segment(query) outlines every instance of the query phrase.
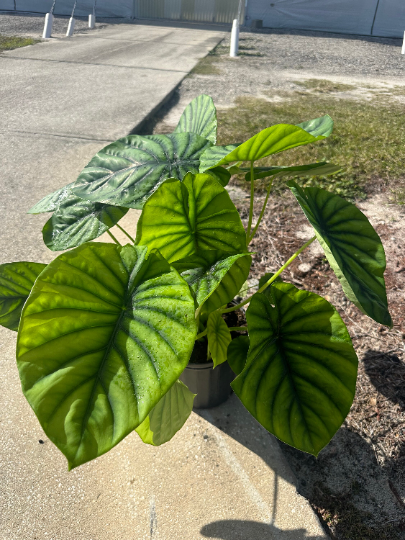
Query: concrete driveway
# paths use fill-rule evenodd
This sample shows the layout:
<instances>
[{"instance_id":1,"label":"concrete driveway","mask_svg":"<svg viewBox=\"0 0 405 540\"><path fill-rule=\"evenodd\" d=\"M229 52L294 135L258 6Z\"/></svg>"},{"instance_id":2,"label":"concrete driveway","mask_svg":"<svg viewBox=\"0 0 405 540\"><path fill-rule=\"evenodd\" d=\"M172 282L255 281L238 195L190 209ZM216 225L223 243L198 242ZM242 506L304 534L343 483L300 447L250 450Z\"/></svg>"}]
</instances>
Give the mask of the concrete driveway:
<instances>
[{"instance_id":1,"label":"concrete driveway","mask_svg":"<svg viewBox=\"0 0 405 540\"><path fill-rule=\"evenodd\" d=\"M169 443L157 449L143 444L134 432L107 455L68 473L65 459L46 437L21 392L15 361L15 333L0 328L0 335L0 487L0 540L195 540L206 538L232 540L243 539L320 540L326 538L306 501L296 494L293 477L282 457L277 444L249 415L234 396L222 407L192 415L183 430ZM200 58L206 55L222 37L221 32L193 29L130 25L118 25L69 39L45 43L0 55L0 137L1 159L0 197L2 224L0 239L0 263L21 260L48 262L55 256L43 245L41 229L48 216L28 216L25 211L44 195L73 180L94 154L107 143L127 134L164 100ZM136 213L126 215L128 228L135 227Z\"/></svg>"}]
</instances>

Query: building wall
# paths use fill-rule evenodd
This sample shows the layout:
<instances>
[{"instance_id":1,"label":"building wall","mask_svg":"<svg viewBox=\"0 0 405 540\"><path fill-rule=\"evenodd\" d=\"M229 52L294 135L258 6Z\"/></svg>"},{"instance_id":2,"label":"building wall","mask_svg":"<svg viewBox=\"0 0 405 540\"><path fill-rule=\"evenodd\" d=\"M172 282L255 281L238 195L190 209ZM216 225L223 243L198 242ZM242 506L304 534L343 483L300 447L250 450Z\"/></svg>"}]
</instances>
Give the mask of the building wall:
<instances>
[{"instance_id":1,"label":"building wall","mask_svg":"<svg viewBox=\"0 0 405 540\"><path fill-rule=\"evenodd\" d=\"M372 35L394 37L401 37L405 29L405 0L380 0L377 12L376 11L378 0L248 0L247 16L248 20L257 19L263 20L263 26L271 28L289 28L309 30L326 31L340 33L364 35L371 35L375 13L376 17Z\"/></svg>"}]
</instances>

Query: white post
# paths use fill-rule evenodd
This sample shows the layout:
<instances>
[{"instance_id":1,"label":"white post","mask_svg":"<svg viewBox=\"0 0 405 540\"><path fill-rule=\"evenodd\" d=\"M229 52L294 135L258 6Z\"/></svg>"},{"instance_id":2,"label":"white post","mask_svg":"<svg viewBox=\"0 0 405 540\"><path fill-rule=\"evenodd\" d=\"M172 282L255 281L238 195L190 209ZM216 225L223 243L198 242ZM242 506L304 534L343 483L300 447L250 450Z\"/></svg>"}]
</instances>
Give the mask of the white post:
<instances>
[{"instance_id":1,"label":"white post","mask_svg":"<svg viewBox=\"0 0 405 540\"><path fill-rule=\"evenodd\" d=\"M402 54L405 54L405 30L404 32L404 36L402 48Z\"/></svg>"},{"instance_id":2,"label":"white post","mask_svg":"<svg viewBox=\"0 0 405 540\"><path fill-rule=\"evenodd\" d=\"M235 57L238 55L239 39L239 23L238 19L234 19L232 29L231 36L230 53L230 57Z\"/></svg>"},{"instance_id":3,"label":"white post","mask_svg":"<svg viewBox=\"0 0 405 540\"><path fill-rule=\"evenodd\" d=\"M72 16L69 20L68 28L67 31L66 36L69 37L73 35L74 31L75 24L75 20Z\"/></svg>"},{"instance_id":4,"label":"white post","mask_svg":"<svg viewBox=\"0 0 405 540\"><path fill-rule=\"evenodd\" d=\"M89 14L88 23L88 25L90 29L94 29L95 25L95 14L93 13L94 14Z\"/></svg>"},{"instance_id":5,"label":"white post","mask_svg":"<svg viewBox=\"0 0 405 540\"><path fill-rule=\"evenodd\" d=\"M51 13L47 13L45 17L45 21L43 33L42 37L43 39L47 39L51 37L52 32L53 18L53 14Z\"/></svg>"}]
</instances>

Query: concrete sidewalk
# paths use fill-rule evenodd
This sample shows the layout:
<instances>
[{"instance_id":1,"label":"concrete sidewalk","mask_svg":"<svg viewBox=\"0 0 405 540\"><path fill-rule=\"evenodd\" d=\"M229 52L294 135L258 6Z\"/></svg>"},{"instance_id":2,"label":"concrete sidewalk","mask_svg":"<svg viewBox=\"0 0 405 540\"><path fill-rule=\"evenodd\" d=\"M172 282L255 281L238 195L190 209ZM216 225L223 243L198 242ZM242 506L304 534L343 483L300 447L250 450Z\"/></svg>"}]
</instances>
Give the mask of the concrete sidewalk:
<instances>
[{"instance_id":1,"label":"concrete sidewalk","mask_svg":"<svg viewBox=\"0 0 405 540\"><path fill-rule=\"evenodd\" d=\"M276 441L254 421L234 395L222 407L192 414L185 426L170 443L158 448L144 445L135 432L106 455L69 473L65 459L44 434L21 392L15 361L15 334L0 327L0 404L2 411L0 422L0 540L196 540L206 538L230 540L322 540L326 537L306 500L297 495L292 474L286 464ZM21 260L48 262L55 257L42 243L41 227L49 216L28 216L25 211L46 194L73 180L94 154L106 143L128 133L164 100L192 67L223 37L221 33L192 29L129 25L118 25L67 40L50 42L0 55L0 137L1 159L0 199L2 222L0 241L0 263ZM137 213L129 212L126 217L133 229Z\"/></svg>"}]
</instances>

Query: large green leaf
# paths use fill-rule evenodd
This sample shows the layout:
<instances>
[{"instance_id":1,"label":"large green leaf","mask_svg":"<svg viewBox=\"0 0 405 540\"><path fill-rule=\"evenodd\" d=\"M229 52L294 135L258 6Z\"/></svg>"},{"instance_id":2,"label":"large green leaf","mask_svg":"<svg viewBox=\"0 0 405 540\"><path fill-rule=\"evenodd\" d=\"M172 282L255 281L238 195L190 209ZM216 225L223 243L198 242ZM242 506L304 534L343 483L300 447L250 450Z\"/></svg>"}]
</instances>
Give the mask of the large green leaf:
<instances>
[{"instance_id":1,"label":"large green leaf","mask_svg":"<svg viewBox=\"0 0 405 540\"><path fill-rule=\"evenodd\" d=\"M169 178L182 179L188 171L197 173L199 168L200 156L211 144L208 140L194 133L176 133L168 135L152 135L148 136L130 135L115 142L102 149L89 163L79 176L73 188L74 193L81 198L94 202L101 202L129 208L136 208L141 209L146 201L163 181Z\"/></svg>"},{"instance_id":2,"label":"large green leaf","mask_svg":"<svg viewBox=\"0 0 405 540\"><path fill-rule=\"evenodd\" d=\"M238 375L242 372L245 366L247 358L250 345L250 340L248 336L239 336L231 341L228 347L227 356L227 360L233 372Z\"/></svg>"},{"instance_id":3,"label":"large green leaf","mask_svg":"<svg viewBox=\"0 0 405 540\"><path fill-rule=\"evenodd\" d=\"M180 430L192 412L195 395L182 382L178 380L153 408L145 419L135 430L145 443L155 446L159 446L171 440L176 433Z\"/></svg>"},{"instance_id":4,"label":"large green leaf","mask_svg":"<svg viewBox=\"0 0 405 540\"><path fill-rule=\"evenodd\" d=\"M218 166L237 161L253 161L296 147L312 143L316 141L321 140L330 135L333 127L333 120L327 115L323 117L297 126L289 124L279 124L269 127L255 135L247 141L233 149L230 147L211 147L205 151L201 158L200 173L215 166Z\"/></svg>"},{"instance_id":5,"label":"large green leaf","mask_svg":"<svg viewBox=\"0 0 405 540\"><path fill-rule=\"evenodd\" d=\"M160 250L163 256L170 262L178 260L203 250L220 250L234 252L241 252L246 251L246 235L238 213L227 192L214 178L208 175L200 174L196 175L188 174L183 181L169 180L163 183L156 192L149 199L145 205L137 226L136 244L146 245L151 249L155 248Z\"/></svg>"},{"instance_id":6,"label":"large green leaf","mask_svg":"<svg viewBox=\"0 0 405 540\"><path fill-rule=\"evenodd\" d=\"M17 331L19 324L22 309L35 281L40 273L46 268L46 264L27 262L16 262L14 263L7 263L0 266L0 324L8 329Z\"/></svg>"},{"instance_id":7,"label":"large green leaf","mask_svg":"<svg viewBox=\"0 0 405 540\"><path fill-rule=\"evenodd\" d=\"M128 212L128 208L119 207L100 203L94 203L81 199L72 193L70 196L63 200L52 216L44 226L43 231L43 236L44 242L51 251L61 251L76 247L100 236L106 231L113 226Z\"/></svg>"},{"instance_id":8,"label":"large green leaf","mask_svg":"<svg viewBox=\"0 0 405 540\"><path fill-rule=\"evenodd\" d=\"M210 96L202 94L196 98L188 105L184 111L174 132L177 133L184 133L188 132L195 133L209 140L211 143L216 144L217 132L217 122L216 109L213 101Z\"/></svg>"},{"instance_id":9,"label":"large green leaf","mask_svg":"<svg viewBox=\"0 0 405 540\"><path fill-rule=\"evenodd\" d=\"M46 196L33 206L27 213L33 214L37 214L51 212L55 211L60 205L63 201L72 195L71 189L75 182L73 182L65 186Z\"/></svg>"},{"instance_id":10,"label":"large green leaf","mask_svg":"<svg viewBox=\"0 0 405 540\"><path fill-rule=\"evenodd\" d=\"M214 368L227 360L227 353L228 347L231 341L231 334L229 329L220 312L216 311L209 315L207 323L207 329L208 347L211 354L214 365Z\"/></svg>"},{"instance_id":11,"label":"large green leaf","mask_svg":"<svg viewBox=\"0 0 405 540\"><path fill-rule=\"evenodd\" d=\"M102 243L89 243L59 256L43 272L37 280L24 307L19 328L17 347L17 362L24 393L47 435L66 456L71 469L108 451L138 426L175 382L186 366L193 348L197 329L194 316L194 300L186 283L172 267L158 254L152 254L146 259L146 248Z\"/></svg>"},{"instance_id":12,"label":"large green leaf","mask_svg":"<svg viewBox=\"0 0 405 540\"><path fill-rule=\"evenodd\" d=\"M206 173L216 178L217 181L224 187L228 184L231 177L231 172L229 172L226 168L222 167L216 167L210 170Z\"/></svg>"},{"instance_id":13,"label":"large green leaf","mask_svg":"<svg viewBox=\"0 0 405 540\"><path fill-rule=\"evenodd\" d=\"M200 172L204 172L210 169L214 168L223 160L234 150L238 148L239 144L233 144L225 146L213 146L209 148L209 150L204 151L200 159L201 163L199 168Z\"/></svg>"},{"instance_id":14,"label":"large green leaf","mask_svg":"<svg viewBox=\"0 0 405 540\"><path fill-rule=\"evenodd\" d=\"M357 367L357 358L347 330L337 311L323 298L311 292L300 290L288 283L273 283L274 308L265 294L256 292L247 311L250 347L245 368L232 384L233 389L248 410L265 428L281 440L299 449L315 455L330 441L348 413L355 394Z\"/></svg>"},{"instance_id":15,"label":"large green leaf","mask_svg":"<svg viewBox=\"0 0 405 540\"><path fill-rule=\"evenodd\" d=\"M310 223L314 228L318 239L332 268L339 280L347 297L361 310L376 321L383 325L392 326L392 321L388 308L384 276L386 264L384 249L379 237L366 217L357 207L338 196L319 188L309 188L303 189L290 180L287 184L296 197Z\"/></svg>"},{"instance_id":16,"label":"large green leaf","mask_svg":"<svg viewBox=\"0 0 405 540\"><path fill-rule=\"evenodd\" d=\"M248 276L252 260L250 255L246 253L231 255L227 252L216 250L210 251L202 251L173 263L173 265L187 282L194 293L198 307L206 302L206 308L209 313L226 304L232 300L238 292Z\"/></svg>"},{"instance_id":17,"label":"large green leaf","mask_svg":"<svg viewBox=\"0 0 405 540\"><path fill-rule=\"evenodd\" d=\"M323 176L333 174L340 171L341 167L325 162L315 163L306 165L294 166L290 166L264 167L254 168L254 180L273 176L282 177L291 176L289 177L304 176ZM250 171L245 174L245 180L250 182L251 178ZM249 169L244 169L242 170L246 171Z\"/></svg>"}]
</instances>

